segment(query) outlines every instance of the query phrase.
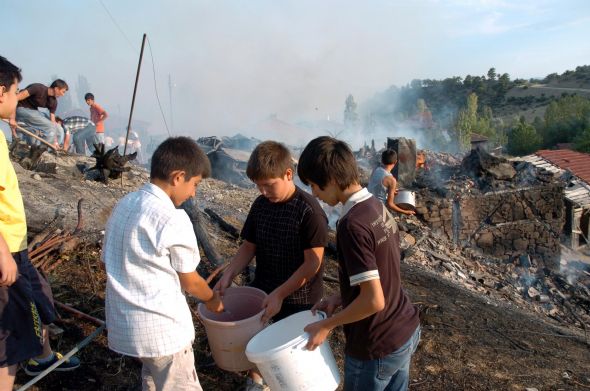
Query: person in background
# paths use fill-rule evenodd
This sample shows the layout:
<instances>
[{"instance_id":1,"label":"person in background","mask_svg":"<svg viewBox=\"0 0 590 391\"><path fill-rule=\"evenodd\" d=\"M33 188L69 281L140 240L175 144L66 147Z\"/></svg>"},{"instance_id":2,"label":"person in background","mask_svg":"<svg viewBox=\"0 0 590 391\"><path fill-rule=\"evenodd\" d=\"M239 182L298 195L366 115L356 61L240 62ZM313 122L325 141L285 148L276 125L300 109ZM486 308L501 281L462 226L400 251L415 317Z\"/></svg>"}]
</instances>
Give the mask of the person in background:
<instances>
[{"instance_id":1,"label":"person in background","mask_svg":"<svg viewBox=\"0 0 590 391\"><path fill-rule=\"evenodd\" d=\"M197 242L190 218L183 209L176 209L187 199L194 196L199 182L210 175L211 168L207 157L194 140L187 137L167 138L153 153L150 174L150 182L138 190L127 195L117 203L106 225L102 256L107 276L105 308L109 348L118 353L138 358L143 363L142 376L143 390L202 390L196 373L192 346L195 332L191 313L183 291L202 300L210 311L219 312L224 309L218 292L210 289L207 283L196 271L200 258Z\"/></svg>"},{"instance_id":2,"label":"person in background","mask_svg":"<svg viewBox=\"0 0 590 391\"><path fill-rule=\"evenodd\" d=\"M332 206L343 204L342 214L337 226L336 238L339 269L340 293L318 301L311 310L325 311L328 317L320 321L309 324L304 329L309 335L307 348L313 350L323 343L333 329L343 324L345 337L344 390L349 391L389 391L408 389L410 360L420 341L419 310L413 305L401 286L399 232L396 221L381 201L360 185L359 169L350 147L344 142L331 137L323 136L310 141L299 157L298 174L303 183L311 185L313 195ZM341 306L339 313L334 311Z\"/></svg>"},{"instance_id":3,"label":"person in background","mask_svg":"<svg viewBox=\"0 0 590 391\"><path fill-rule=\"evenodd\" d=\"M95 143L98 144L100 143L105 144L104 134L105 130L104 121L108 116L107 112L97 103L95 101L95 96L89 92L85 94L85 100L89 107L90 111L90 117L91 121L95 124L96 130Z\"/></svg>"},{"instance_id":4,"label":"person in background","mask_svg":"<svg viewBox=\"0 0 590 391\"><path fill-rule=\"evenodd\" d=\"M58 117L62 125L66 132L66 135L71 134L75 153L83 155L87 154L87 150L91 155L94 150L94 148L96 129L95 124L86 117L78 116L71 116L62 120ZM66 148L64 143L64 150Z\"/></svg>"},{"instance_id":5,"label":"person in background","mask_svg":"<svg viewBox=\"0 0 590 391\"><path fill-rule=\"evenodd\" d=\"M50 346L46 324L50 324L56 317L51 291L48 283L37 271L28 258L27 241L27 227L24 206L15 171L9 159L7 144L4 133L0 130L0 211L0 288L0 391L12 391L18 363L25 361L24 369L28 375L37 375L62 358L61 353L53 352ZM0 119L12 118L18 102L18 84L22 78L20 69L0 55ZM77 357L71 357L54 370L61 371L68 371L79 367L80 363Z\"/></svg>"},{"instance_id":6,"label":"person in background","mask_svg":"<svg viewBox=\"0 0 590 391\"><path fill-rule=\"evenodd\" d=\"M57 98L62 96L67 92L69 87L66 82L60 79L56 79L49 87L39 83L35 83L28 86L17 94L18 104L16 111L10 118L10 124L12 131L12 136L17 138L16 131L16 121L24 123L24 127L34 133L40 133L39 136L49 143L55 145L58 149L60 143L58 139L60 132L56 125L55 114L58 104ZM38 109L45 108L49 110L49 116L47 116ZM35 143L32 139L31 143Z\"/></svg>"},{"instance_id":7,"label":"person in background","mask_svg":"<svg viewBox=\"0 0 590 391\"><path fill-rule=\"evenodd\" d=\"M394 201L395 195L397 192L397 182L391 172L397 163L397 153L391 149L386 149L381 156L381 164L372 171L367 188L369 192L373 194L378 199L384 203L388 208L399 213L407 215L414 215L415 211L403 209L396 205Z\"/></svg>"},{"instance_id":8,"label":"person in background","mask_svg":"<svg viewBox=\"0 0 590 391\"><path fill-rule=\"evenodd\" d=\"M295 185L293 181L294 175L293 161L289 151L283 144L273 141L266 141L259 144L252 153L249 159L246 172L248 176L257 186L261 194L252 204L241 233L243 242L215 288L219 290L222 296L233 280L256 257L255 276L251 286L264 290L268 295L262 304L265 310L261 321L266 322L271 319L275 322L295 313L311 309L314 303L323 295L323 260L324 248L327 244L328 227L326 215L315 198ZM264 390L268 389L258 371L252 369L247 380L246 390Z\"/></svg>"}]
</instances>

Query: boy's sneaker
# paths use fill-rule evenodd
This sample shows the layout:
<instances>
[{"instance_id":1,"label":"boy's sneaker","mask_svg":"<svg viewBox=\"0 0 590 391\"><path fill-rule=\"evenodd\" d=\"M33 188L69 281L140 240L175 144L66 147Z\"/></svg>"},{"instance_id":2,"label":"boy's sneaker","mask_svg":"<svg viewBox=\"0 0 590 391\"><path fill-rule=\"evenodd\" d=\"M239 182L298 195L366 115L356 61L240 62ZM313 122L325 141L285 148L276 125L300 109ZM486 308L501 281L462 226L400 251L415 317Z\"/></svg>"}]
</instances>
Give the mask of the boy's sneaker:
<instances>
[{"instance_id":1,"label":"boy's sneaker","mask_svg":"<svg viewBox=\"0 0 590 391\"><path fill-rule=\"evenodd\" d=\"M35 376L39 374L59 360L64 356L60 353L55 351L53 359L46 362L39 362L33 358L29 359L27 363L23 367L26 374L30 376ZM80 366L80 361L77 357L73 356L66 360L53 370L56 371L70 371L75 369Z\"/></svg>"},{"instance_id":2,"label":"boy's sneaker","mask_svg":"<svg viewBox=\"0 0 590 391\"><path fill-rule=\"evenodd\" d=\"M242 388L239 390L248 391L270 391L270 388L265 384L261 384L254 381L249 377L248 376L246 383L246 385Z\"/></svg>"}]
</instances>

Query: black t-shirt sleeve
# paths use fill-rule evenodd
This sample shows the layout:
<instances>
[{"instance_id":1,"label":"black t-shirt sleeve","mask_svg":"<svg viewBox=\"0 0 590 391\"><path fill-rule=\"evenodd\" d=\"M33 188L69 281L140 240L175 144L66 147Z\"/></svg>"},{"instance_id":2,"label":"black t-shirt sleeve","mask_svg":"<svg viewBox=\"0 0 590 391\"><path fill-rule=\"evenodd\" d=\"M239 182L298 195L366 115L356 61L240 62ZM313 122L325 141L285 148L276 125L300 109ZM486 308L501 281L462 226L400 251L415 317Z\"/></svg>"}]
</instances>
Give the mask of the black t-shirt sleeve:
<instances>
[{"instance_id":1,"label":"black t-shirt sleeve","mask_svg":"<svg viewBox=\"0 0 590 391\"><path fill-rule=\"evenodd\" d=\"M47 88L47 87L39 83L35 83L30 85L25 88L28 92L30 97L34 97L40 94L43 94Z\"/></svg>"},{"instance_id":2,"label":"black t-shirt sleeve","mask_svg":"<svg viewBox=\"0 0 590 391\"><path fill-rule=\"evenodd\" d=\"M47 107L50 113L55 114L57 107L57 99L54 97L48 97L47 102Z\"/></svg>"},{"instance_id":3,"label":"black t-shirt sleeve","mask_svg":"<svg viewBox=\"0 0 590 391\"><path fill-rule=\"evenodd\" d=\"M338 231L338 238L342 251L341 256L342 260L345 264L348 277L350 281L350 285L357 285L361 282L369 280L378 277L378 269L374 249L374 239L368 230L361 227L356 227L348 221L345 228Z\"/></svg>"},{"instance_id":4,"label":"black t-shirt sleeve","mask_svg":"<svg viewBox=\"0 0 590 391\"><path fill-rule=\"evenodd\" d=\"M300 229L302 248L307 249L320 247L322 248L326 246L328 242L328 224L326 215L322 212L310 210L303 217Z\"/></svg>"},{"instance_id":5,"label":"black t-shirt sleeve","mask_svg":"<svg viewBox=\"0 0 590 391\"><path fill-rule=\"evenodd\" d=\"M256 218L259 201L257 198L252 205L248 214L245 222L242 229L241 234L242 239L246 240L249 242L256 244Z\"/></svg>"}]
</instances>

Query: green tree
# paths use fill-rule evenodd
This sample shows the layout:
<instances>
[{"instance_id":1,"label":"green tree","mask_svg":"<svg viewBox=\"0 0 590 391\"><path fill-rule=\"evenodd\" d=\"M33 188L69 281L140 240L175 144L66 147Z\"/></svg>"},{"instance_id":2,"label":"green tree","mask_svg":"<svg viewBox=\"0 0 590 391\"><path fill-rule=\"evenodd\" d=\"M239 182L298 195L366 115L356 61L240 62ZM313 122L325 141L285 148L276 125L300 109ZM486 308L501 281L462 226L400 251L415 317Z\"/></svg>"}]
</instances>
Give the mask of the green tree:
<instances>
[{"instance_id":1,"label":"green tree","mask_svg":"<svg viewBox=\"0 0 590 391\"><path fill-rule=\"evenodd\" d=\"M518 121L512 129L508 137L508 141L507 148L509 153L513 155L526 155L534 152L539 149L542 139L533 126L527 123L522 119Z\"/></svg>"},{"instance_id":2,"label":"green tree","mask_svg":"<svg viewBox=\"0 0 590 391\"><path fill-rule=\"evenodd\" d=\"M558 143L568 143L573 141L585 128L587 120L590 116L590 100L579 96L567 96L550 103L545 112L545 125L543 129L543 145L546 147L551 147Z\"/></svg>"},{"instance_id":3,"label":"green tree","mask_svg":"<svg viewBox=\"0 0 590 391\"><path fill-rule=\"evenodd\" d=\"M580 152L590 153L590 124L587 119L585 122L584 130L579 133L576 137L574 141L574 149Z\"/></svg>"},{"instance_id":4,"label":"green tree","mask_svg":"<svg viewBox=\"0 0 590 391\"><path fill-rule=\"evenodd\" d=\"M487 75L488 76L488 80L494 81L495 80L497 75L494 67L493 67L489 69Z\"/></svg>"},{"instance_id":5,"label":"green tree","mask_svg":"<svg viewBox=\"0 0 590 391\"><path fill-rule=\"evenodd\" d=\"M467 102L466 107L459 112L455 126L455 130L459 149L465 151L470 149L471 141L471 136L477 124L477 103L478 99L476 93L471 93L467 98Z\"/></svg>"}]
</instances>

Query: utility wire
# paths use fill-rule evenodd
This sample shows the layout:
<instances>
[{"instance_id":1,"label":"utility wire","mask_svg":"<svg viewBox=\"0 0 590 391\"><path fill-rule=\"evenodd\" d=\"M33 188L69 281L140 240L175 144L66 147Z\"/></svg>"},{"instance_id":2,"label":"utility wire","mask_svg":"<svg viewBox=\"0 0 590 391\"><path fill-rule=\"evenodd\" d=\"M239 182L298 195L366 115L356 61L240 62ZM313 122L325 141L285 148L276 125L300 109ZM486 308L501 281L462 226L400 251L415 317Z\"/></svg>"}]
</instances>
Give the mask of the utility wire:
<instances>
[{"instance_id":1,"label":"utility wire","mask_svg":"<svg viewBox=\"0 0 590 391\"><path fill-rule=\"evenodd\" d=\"M150 42L149 35L147 39L151 58L152 62L153 72L153 76L155 93L160 110L162 117L163 121L169 136L171 136L171 133L168 127L166 119L163 110L160 100L157 87L156 78L156 73L154 59Z\"/></svg>"},{"instance_id":2,"label":"utility wire","mask_svg":"<svg viewBox=\"0 0 590 391\"><path fill-rule=\"evenodd\" d=\"M109 11L105 4L104 4L102 0L98 0L116 27L126 40L132 49L136 54L138 53L135 47L127 36L117 22Z\"/></svg>"},{"instance_id":3,"label":"utility wire","mask_svg":"<svg viewBox=\"0 0 590 391\"><path fill-rule=\"evenodd\" d=\"M147 38L152 64L154 85L155 93L164 124L169 136L171 136L171 133L168 127L167 123L160 100L157 87L156 77L155 64L152 50L150 41L148 36ZM102 0L98 0L114 24L129 44L135 53L138 53L134 46L129 39L122 29L116 21Z\"/></svg>"}]
</instances>

